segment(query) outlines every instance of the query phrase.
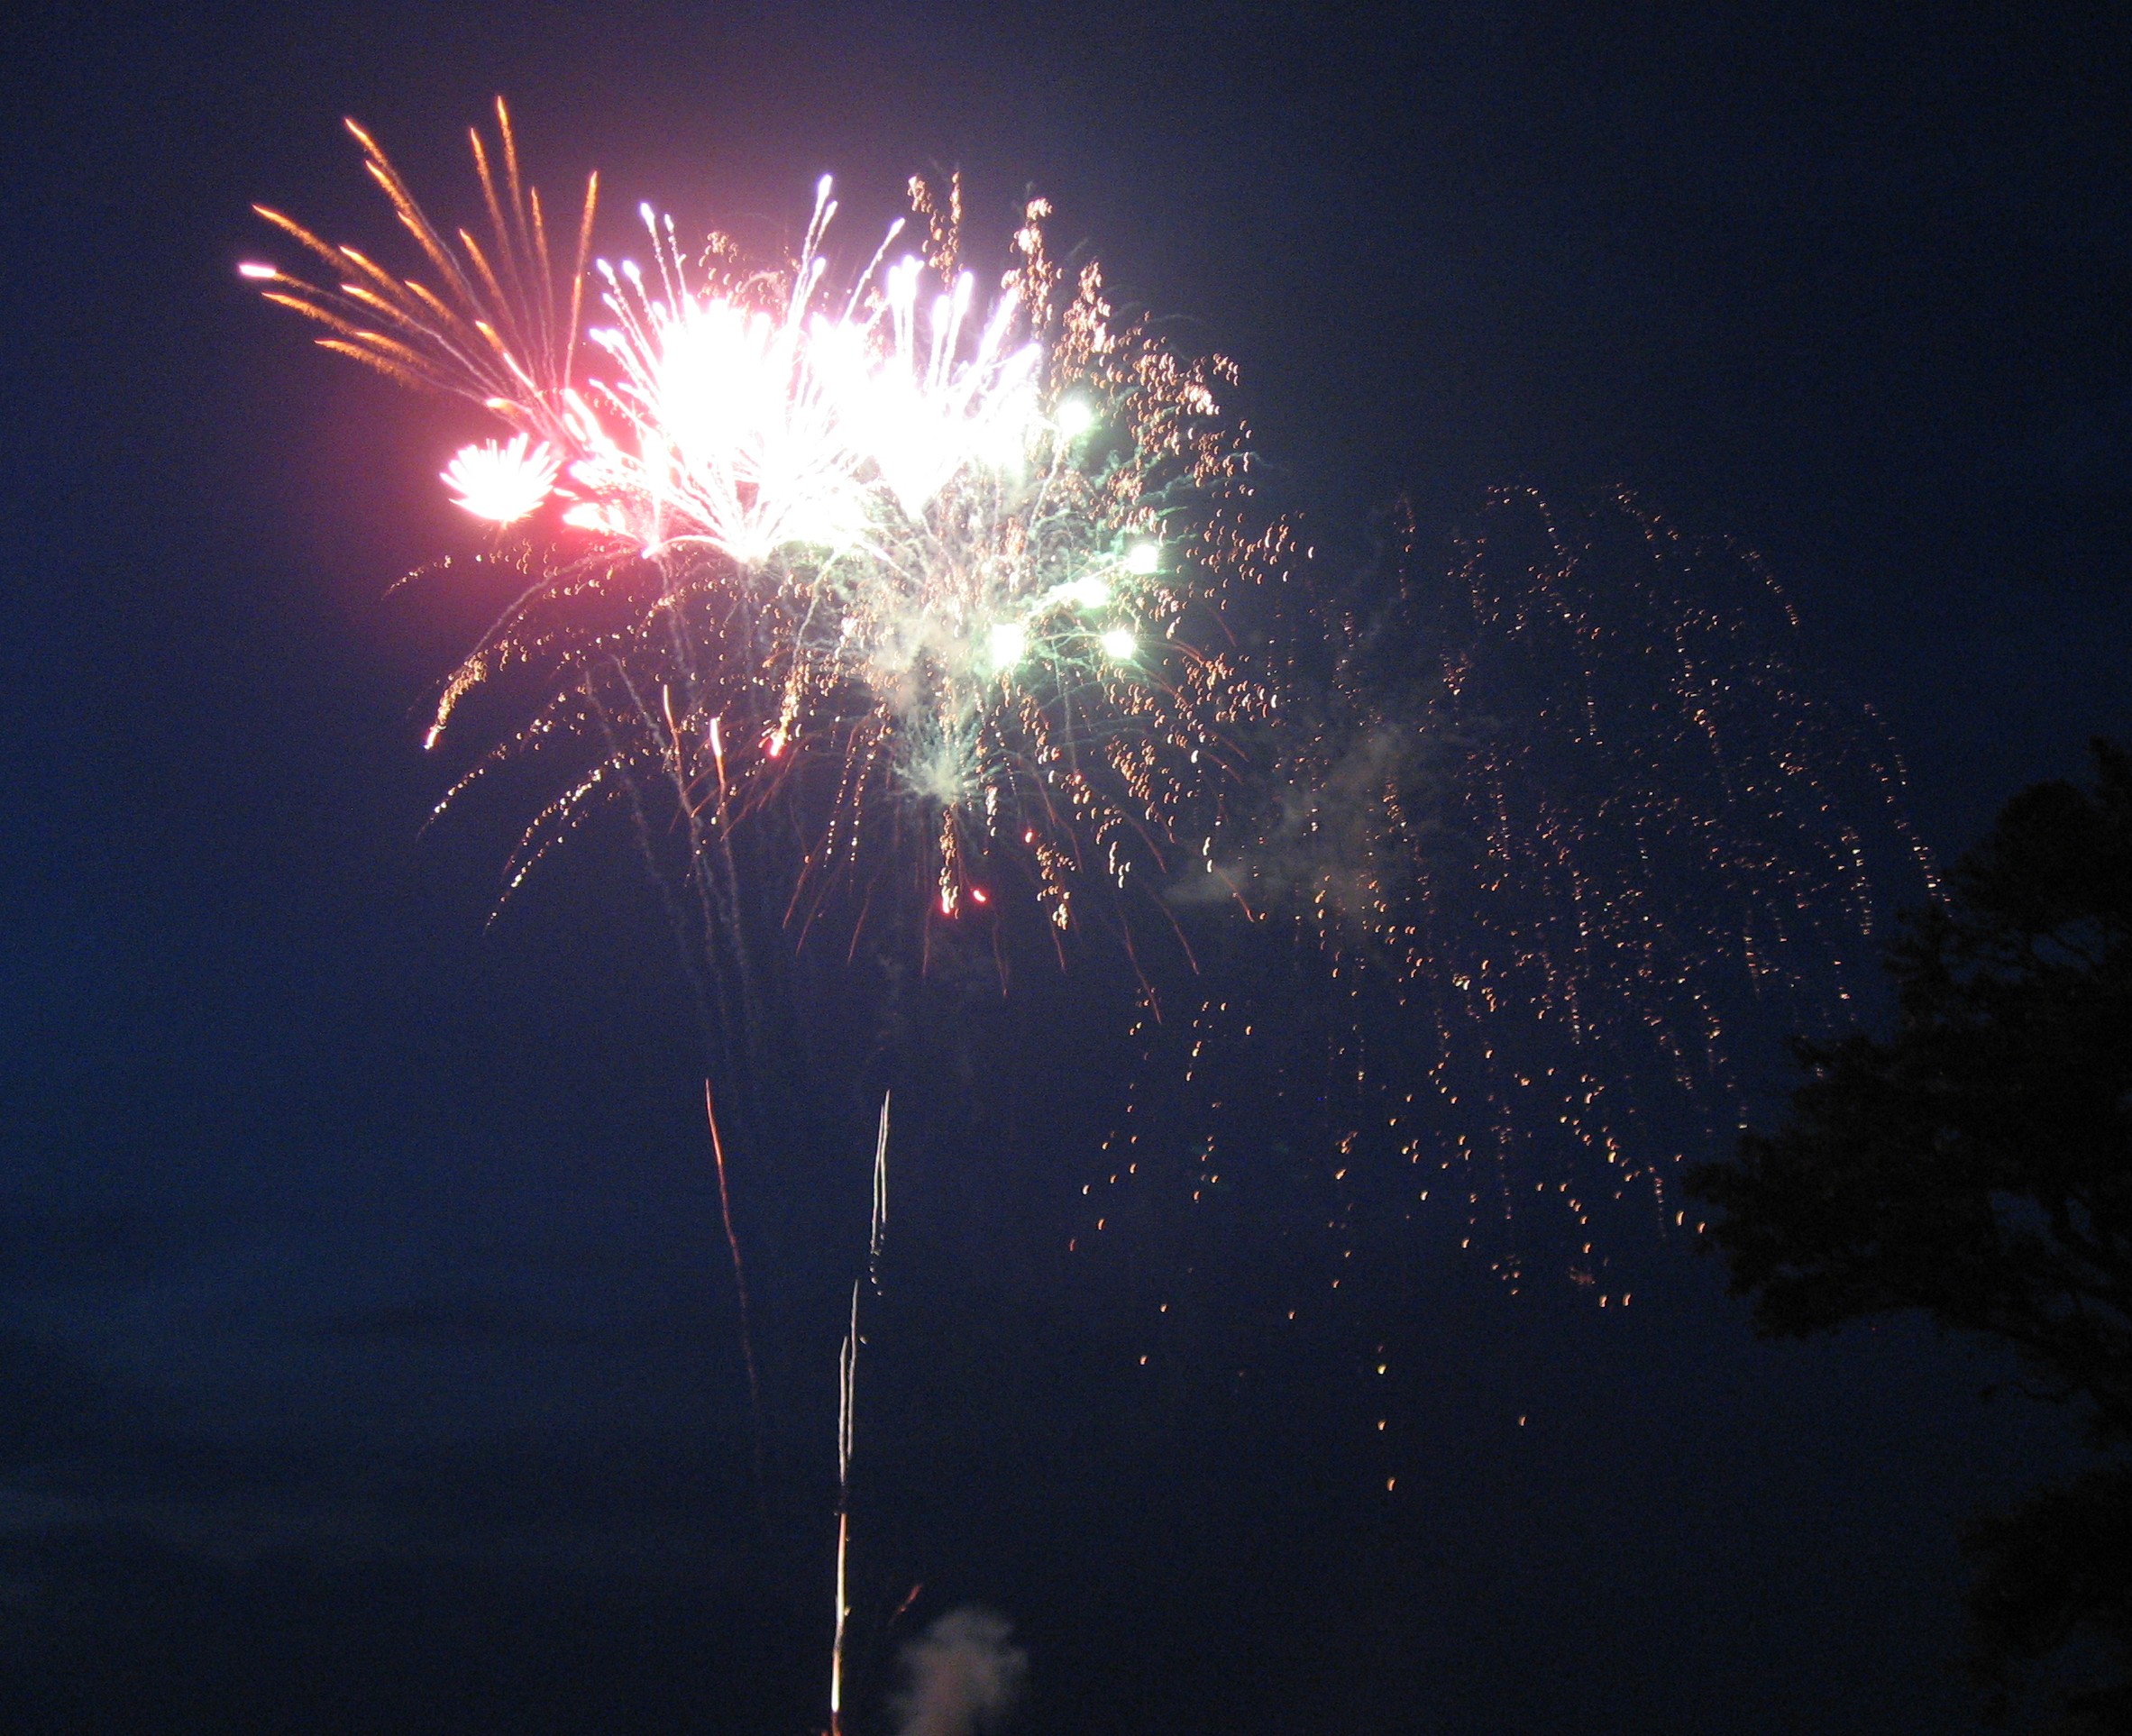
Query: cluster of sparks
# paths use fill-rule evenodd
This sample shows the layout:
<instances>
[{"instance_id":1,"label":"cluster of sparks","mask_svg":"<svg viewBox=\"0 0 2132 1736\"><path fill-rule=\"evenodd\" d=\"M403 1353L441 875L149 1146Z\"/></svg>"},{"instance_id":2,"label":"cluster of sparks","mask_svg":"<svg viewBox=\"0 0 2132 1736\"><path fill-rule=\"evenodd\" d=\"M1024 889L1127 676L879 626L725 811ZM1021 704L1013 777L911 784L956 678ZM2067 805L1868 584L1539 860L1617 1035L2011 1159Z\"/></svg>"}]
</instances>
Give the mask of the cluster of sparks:
<instances>
[{"instance_id":1,"label":"cluster of sparks","mask_svg":"<svg viewBox=\"0 0 2132 1736\"><path fill-rule=\"evenodd\" d=\"M1190 961L1195 906L1222 907L1217 951L1280 929L1315 985L1270 1010L1233 988L1162 998L1138 962L1146 1080L1184 1078L1177 1128L1141 1092L1112 1140L1089 1232L1103 1232L1158 1171L1203 1201L1238 1183L1229 1147L1265 1133L1270 1092L1308 1101L1331 1128L1330 1192L1305 1210L1352 1252L1368 1192L1399 1221L1436 1195L1513 1284L1529 1260L1521 1209L1539 1196L1569 1214L1571 1276L1612 1301L1594 1212L1635 1194L1670 1221L1669 1157L1728 1137L1743 1108L1729 1037L1742 1017L1798 1028L1835 1005L1875 921L1870 816L1899 818L1882 763L1844 787L1851 738L1798 679L1784 646L1789 614L1752 555L1697 544L1626 496L1574 525L1534 495L1499 495L1440 570L1427 572L1409 520L1352 602L1312 597L1292 527L1253 502L1243 431L1220 406L1227 364L1184 358L1111 306L1097 267L1068 272L1046 251L1043 203L1031 203L992 285L962 264L959 187L910 183L911 207L856 272L837 273L826 249L837 207L825 179L795 254L765 267L719 234L691 254L670 221L643 207L644 263L594 257L595 178L562 269L500 103L499 145L472 135L487 232L440 233L367 134L354 136L428 270L401 277L271 211L261 215L328 269L323 281L247 264L270 298L325 326L322 343L409 386L467 400L499 425L444 471L453 501L498 529L489 561L514 573L517 598L444 684L429 740L488 690L529 682L532 701L452 789L446 804L508 763L556 755L563 767L514 855L508 885L601 807L627 805L648 841L645 791L670 793L717 990L747 973L736 841L785 839L786 920L802 935L835 894L856 910L922 909L927 927L1031 908L1057 945L1092 911L1158 911Z\"/></svg>"},{"instance_id":2,"label":"cluster of sparks","mask_svg":"<svg viewBox=\"0 0 2132 1736\"><path fill-rule=\"evenodd\" d=\"M1777 1038L1845 1021L1891 885L1929 894L1935 875L1899 802L1902 769L1869 711L1829 699L1801 676L1790 607L1752 551L1689 535L1633 494L1561 506L1523 489L1498 492L1439 555L1400 517L1355 607L1322 610L1330 650L1313 728L1297 732L1261 822L1216 866L1253 903L1313 939L1307 967L1275 937L1185 1016L1139 1021L1140 1076L1090 1185L1081 1245L1134 1239L1181 1205L1238 1238L1240 1222L1286 1225L1332 1258L1290 1290L1352 1288L1374 1256L1404 1259L1397 1225L1436 1215L1514 1290L1544 1256L1605 1306L1630 1300L1611 1257L1639 1223L1692 1233L1699 1227L1670 1186L1679 1159L1725 1148L1754 1106L1787 1088ZM1203 1242L1148 1264L1161 1270L1219 1263ZM1312 1154L1300 1166L1262 1159L1284 1143Z\"/></svg>"},{"instance_id":3,"label":"cluster of sparks","mask_svg":"<svg viewBox=\"0 0 2132 1736\"><path fill-rule=\"evenodd\" d=\"M994 902L1002 881L1031 891L1056 937L1075 926L1081 894L1159 877L1219 789L1225 726L1276 702L1220 644L1225 505L1244 494L1245 452L1215 397L1225 364L1177 358L1139 324L1115 321L1095 266L1070 275L1045 252L1042 202L1030 203L993 290L959 263L959 188L910 184L920 246L899 256L900 221L858 274L837 281L824 247L837 207L825 178L795 260L758 269L720 235L691 258L669 221L643 207L648 265L591 257L596 178L581 206L573 265L556 270L540 195L524 178L502 105L499 150L472 138L489 233L441 233L371 139L352 125L369 168L426 260L429 278L401 277L270 210L261 215L330 270L325 282L248 263L269 298L328 327L322 343L411 386L474 402L506 432L461 450L442 478L460 508L500 528L495 559L525 575L522 594L444 685L432 744L471 696L520 671L546 682L531 717L480 761L446 802L504 762L550 750L577 754L523 840L510 883L596 808L667 785L685 818L707 911L730 902L731 828L770 807L807 816L791 908L807 918L840 883L869 901L883 871L917 862L938 919Z\"/></svg>"}]
</instances>

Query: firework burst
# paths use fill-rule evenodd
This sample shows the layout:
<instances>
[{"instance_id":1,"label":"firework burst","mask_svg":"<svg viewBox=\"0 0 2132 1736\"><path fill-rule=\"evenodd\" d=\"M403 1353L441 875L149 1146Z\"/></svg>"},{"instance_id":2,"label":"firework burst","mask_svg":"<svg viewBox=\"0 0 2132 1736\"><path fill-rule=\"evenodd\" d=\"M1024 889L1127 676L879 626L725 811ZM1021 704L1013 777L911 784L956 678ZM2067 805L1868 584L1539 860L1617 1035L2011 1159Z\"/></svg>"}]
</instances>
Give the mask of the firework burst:
<instances>
[{"instance_id":1,"label":"firework burst","mask_svg":"<svg viewBox=\"0 0 2132 1736\"><path fill-rule=\"evenodd\" d=\"M367 133L351 130L435 280L398 277L271 211L261 214L334 270L325 284L253 264L269 298L327 326L321 342L408 385L477 402L512 434L462 450L444 477L464 510L508 529L490 557L524 575L520 597L444 684L429 737L434 745L469 699L516 671L544 683L531 715L453 787L447 805L505 762L538 754L564 768L514 858L508 886L599 807L663 787L679 806L708 921L732 923L731 831L773 808L797 821L790 911L802 926L838 894L863 914L886 881L921 885L934 920L961 918L1022 891L1059 937L1139 882L1151 888L1185 852L1206 854L1234 758L1230 732L1279 703L1228 635L1223 594L1253 568L1241 430L1222 415L1225 363L1176 357L1140 323L1118 321L1094 265L1069 275L1046 253L1042 202L1029 204L992 291L959 262L959 188L910 185L923 249L896 257L899 223L861 271L838 279L824 250L837 209L825 179L796 259L764 268L719 235L691 258L669 221L644 207L647 264L590 259L595 187L585 196L573 269L554 270L539 193L523 181L508 120L499 104L500 151L473 142L490 235L444 240ZM578 337L589 285L599 322Z\"/></svg>"},{"instance_id":2,"label":"firework burst","mask_svg":"<svg viewBox=\"0 0 2132 1736\"><path fill-rule=\"evenodd\" d=\"M1276 1024L1249 992L1201 985L1159 1019L1135 928L1262 955L1239 979L1288 982L1278 1019L1287 1061L1237 1060L1219 1096L1160 1134L1144 1105L1105 1189L1173 1171L1197 1201L1238 1174L1218 1154L1264 1131L1267 1089L1315 1104L1331 1131L1332 1195L1310 1214L1343 1238L1368 1174L1402 1222L1423 1201L1445 1201L1512 1282L1527 1267L1524 1225L1536 1201L1560 1206L1574 1237L1571 1267L1598 1286L1594 1217L1615 1201L1646 1201L1670 1219L1669 1157L1726 1135L1741 1113L1731 1034L1743 1017L1799 1026L1838 1008L1875 916L1868 864L1894 781L1883 765L1853 778L1846 729L1818 706L1787 651L1788 613L1765 572L1741 553L1685 537L1631 498L1569 516L1506 492L1491 501L1450 560L1424 571L1411 521L1363 585L1313 602L1308 552L1254 498L1225 362L1178 355L1143 322L1119 318L1095 266L1068 272L1048 252L1040 201L987 283L964 262L959 186L910 183L911 218L839 271L828 249L837 211L827 180L791 257L763 262L727 237L687 248L662 215L641 207L640 260L591 253L596 180L574 224L574 257L560 270L500 105L498 144L475 134L486 232L446 238L358 129L367 169L383 188L428 273L399 277L271 212L266 217L328 269L319 281L252 264L267 297L325 326L327 347L494 416L501 434L463 448L444 477L457 506L496 527L485 558L517 596L442 687L433 744L486 696L507 720L441 808L515 763L545 781L507 873L507 895L560 842L605 809L632 818L647 854L678 868L691 952L730 1042L748 1023L748 910L759 900L802 937L832 909L850 927L1098 929L1121 938L1139 973L1148 1078L1206 1077L1223 1057L1258 1056Z\"/></svg>"}]
</instances>

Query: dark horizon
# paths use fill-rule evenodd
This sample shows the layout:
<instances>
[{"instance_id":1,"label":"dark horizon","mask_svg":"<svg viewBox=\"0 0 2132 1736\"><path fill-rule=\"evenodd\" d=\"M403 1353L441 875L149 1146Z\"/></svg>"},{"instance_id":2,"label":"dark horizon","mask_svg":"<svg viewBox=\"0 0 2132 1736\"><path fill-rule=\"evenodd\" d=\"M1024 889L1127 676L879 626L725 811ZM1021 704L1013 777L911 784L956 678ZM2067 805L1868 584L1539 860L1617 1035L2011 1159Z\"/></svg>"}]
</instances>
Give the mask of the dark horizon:
<instances>
[{"instance_id":1,"label":"dark horizon","mask_svg":"<svg viewBox=\"0 0 2132 1736\"><path fill-rule=\"evenodd\" d=\"M1613 1255L1634 1307L1598 1310L1554 1247L1514 1296L1438 1225L1383 1238L1384 1291L1286 1333L1267 1224L1180 1234L1194 1268L1066 1253L1137 1059L1122 970L1028 968L1006 1000L802 960L788 1010L819 1087L737 1139L738 1207L757 1283L773 1476L758 1510L723 1238L701 1122L702 1049L656 898L618 834L561 853L491 925L508 824L425 825L443 775L420 742L435 684L499 606L479 585L400 576L476 543L434 481L468 422L319 352L234 272L271 248L254 200L386 252L392 232L340 121L356 115L444 210L470 206L463 132L507 95L534 178L560 189L600 169L608 237L645 200L773 242L835 171L852 236L870 236L911 173L963 172L973 244L992 245L1029 196L1185 349L1231 356L1270 489L1359 584L1396 500L1440 539L1504 485L1587 500L1624 486L1763 558L1801 617L1798 663L1834 707L1870 704L1906 760L1905 811L1944 863L2025 783L2082 775L2089 736L2132 739L2131 370L2127 29L2101 9L1968 14L1928 32L1894 9L1691 8L1611 23L1515 5L1264 8L1177 4L263 8L196 16L48 5L7 23L8 590L7 1139L0 1220L0 1722L25 1731L802 1731L825 1717L836 1339L863 1232L869 1120L881 1086L896 1086L898 1217L863 1404L853 1730L887 1730L899 1647L948 1609L997 1609L1031 1658L1019 1730L1820 1731L1981 1730L1961 1666L1962 1523L2070 1460L2068 1420L2007 1393L2002 1362L1907 1320L1802 1345L1761 1343L1688 1236L1627 1235ZM1306 1106L1266 1113L1267 1172L1315 1128ZM1741 1064L1767 1100L1784 1065L1771 1028ZM1240 982L1274 1003L1286 979L1240 947Z\"/></svg>"}]
</instances>

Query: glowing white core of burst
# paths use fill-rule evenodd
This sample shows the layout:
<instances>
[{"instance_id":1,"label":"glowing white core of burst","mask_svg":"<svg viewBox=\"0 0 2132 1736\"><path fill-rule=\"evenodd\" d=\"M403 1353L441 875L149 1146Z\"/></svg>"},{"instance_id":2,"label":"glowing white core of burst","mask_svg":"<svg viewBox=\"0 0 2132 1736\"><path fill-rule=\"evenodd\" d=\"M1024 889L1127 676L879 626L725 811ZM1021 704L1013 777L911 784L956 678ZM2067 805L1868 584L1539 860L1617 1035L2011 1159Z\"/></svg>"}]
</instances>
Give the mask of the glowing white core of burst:
<instances>
[{"instance_id":1,"label":"glowing white core of burst","mask_svg":"<svg viewBox=\"0 0 2132 1736\"><path fill-rule=\"evenodd\" d=\"M563 522L568 525L597 533L618 535L627 535L626 525L611 518L603 506L594 502L583 502L571 507L563 514Z\"/></svg>"},{"instance_id":2,"label":"glowing white core of burst","mask_svg":"<svg viewBox=\"0 0 2132 1736\"><path fill-rule=\"evenodd\" d=\"M1068 442L1076 439L1093 428L1096 419L1094 411L1086 401L1078 397L1067 397L1058 407L1054 419L1059 434Z\"/></svg>"},{"instance_id":3,"label":"glowing white core of burst","mask_svg":"<svg viewBox=\"0 0 2132 1736\"><path fill-rule=\"evenodd\" d=\"M915 523L957 475L972 468L1018 475L1046 425L1038 394L1044 352L1036 341L1013 342L1020 302L1009 297L981 315L974 274L963 272L942 295L924 295L925 263L907 257L883 273L878 307L835 315L815 305L825 261L810 251L835 208L823 194L798 280L782 314L742 306L729 295L686 289L684 267L651 213L645 214L661 253L655 280L632 263L597 262L617 324L589 334L618 365L621 377L570 395L562 419L582 455L571 471L605 509L571 516L572 525L633 537L649 545L706 542L748 567L800 545L846 551L859 546L885 501Z\"/></svg>"},{"instance_id":4,"label":"glowing white core of burst","mask_svg":"<svg viewBox=\"0 0 2132 1736\"><path fill-rule=\"evenodd\" d=\"M1111 600L1111 589L1107 580L1098 576L1088 576L1070 582L1063 588L1065 598L1078 607L1091 609L1102 608Z\"/></svg>"},{"instance_id":5,"label":"glowing white core of burst","mask_svg":"<svg viewBox=\"0 0 2132 1736\"><path fill-rule=\"evenodd\" d=\"M279 277L277 269L270 265L255 262L242 262L238 267L239 274L249 280L270 280Z\"/></svg>"},{"instance_id":6,"label":"glowing white core of burst","mask_svg":"<svg viewBox=\"0 0 2132 1736\"><path fill-rule=\"evenodd\" d=\"M1027 652L1027 629L1018 622L994 623L989 630L988 645L992 665L996 670L1005 671L1019 663Z\"/></svg>"},{"instance_id":7,"label":"glowing white core of burst","mask_svg":"<svg viewBox=\"0 0 2132 1736\"><path fill-rule=\"evenodd\" d=\"M1010 472L1020 466L1039 413L1035 379L1042 359L1041 346L1029 342L1010 352L1007 345L1018 304L1002 300L983 324L973 351L964 343L975 297L976 278L965 270L947 292L921 304L920 290L925 267L917 258L906 258L889 269L884 279L888 349L875 361L856 350L829 384L855 440L907 516L916 519L953 476L972 463Z\"/></svg>"},{"instance_id":8,"label":"glowing white core of burst","mask_svg":"<svg viewBox=\"0 0 2132 1736\"><path fill-rule=\"evenodd\" d=\"M1101 636L1100 643L1104 653L1114 661L1123 662L1132 658L1138 648L1138 637L1131 628L1119 626L1106 630Z\"/></svg>"},{"instance_id":9,"label":"glowing white core of burst","mask_svg":"<svg viewBox=\"0 0 2132 1736\"><path fill-rule=\"evenodd\" d=\"M1127 572L1138 575L1152 575L1158 571L1159 562L1159 550L1154 543L1141 543L1134 545L1128 551L1124 562Z\"/></svg>"},{"instance_id":10,"label":"glowing white core of burst","mask_svg":"<svg viewBox=\"0 0 2132 1736\"><path fill-rule=\"evenodd\" d=\"M588 452L572 474L608 500L608 524L619 530L618 504L629 503L633 532L653 544L681 536L706 539L744 562L755 563L790 544L847 546L864 525L864 508L855 472L859 455L826 380L856 365L864 333L827 321L777 320L722 299L645 298L637 269L625 261L609 304L627 324L590 334L623 368L624 378L601 394L632 425L627 439L609 434L595 404L574 402L572 428Z\"/></svg>"},{"instance_id":11,"label":"glowing white core of burst","mask_svg":"<svg viewBox=\"0 0 2132 1736\"><path fill-rule=\"evenodd\" d=\"M532 446L528 435L521 433L505 445L493 441L473 443L461 449L441 478L455 494L455 505L475 516L499 524L510 524L534 512L549 496L560 467L560 459L545 443Z\"/></svg>"}]
</instances>

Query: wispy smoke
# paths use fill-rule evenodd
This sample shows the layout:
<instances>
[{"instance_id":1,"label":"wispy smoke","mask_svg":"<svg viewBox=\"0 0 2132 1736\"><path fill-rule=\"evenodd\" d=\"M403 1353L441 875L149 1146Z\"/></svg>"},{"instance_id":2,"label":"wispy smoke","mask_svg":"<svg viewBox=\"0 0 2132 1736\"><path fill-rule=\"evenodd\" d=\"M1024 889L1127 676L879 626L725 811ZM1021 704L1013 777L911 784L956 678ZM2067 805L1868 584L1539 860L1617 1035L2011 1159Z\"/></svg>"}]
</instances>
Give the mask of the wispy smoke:
<instances>
[{"instance_id":1,"label":"wispy smoke","mask_svg":"<svg viewBox=\"0 0 2132 1736\"><path fill-rule=\"evenodd\" d=\"M1011 1624L1002 1617L983 1609L968 1608L950 1612L933 1623L922 1639L905 1648L902 1658L910 1686L894 1704L901 1736L962 1736L991 1727L1011 1709L1020 1692L1027 1667L1027 1653L1010 1642Z\"/></svg>"},{"instance_id":2,"label":"wispy smoke","mask_svg":"<svg viewBox=\"0 0 2132 1736\"><path fill-rule=\"evenodd\" d=\"M1357 727L1342 743L1329 727L1314 737L1315 762L1285 765L1254 837L1216 844L1204 859L1208 873L1181 873L1164 893L1174 905L1223 902L1239 894L1252 907L1313 911L1315 919L1346 927L1399 891L1431 850L1442 845L1435 816L1441 763L1459 744L1432 735L1423 720L1379 716Z\"/></svg>"}]
</instances>

